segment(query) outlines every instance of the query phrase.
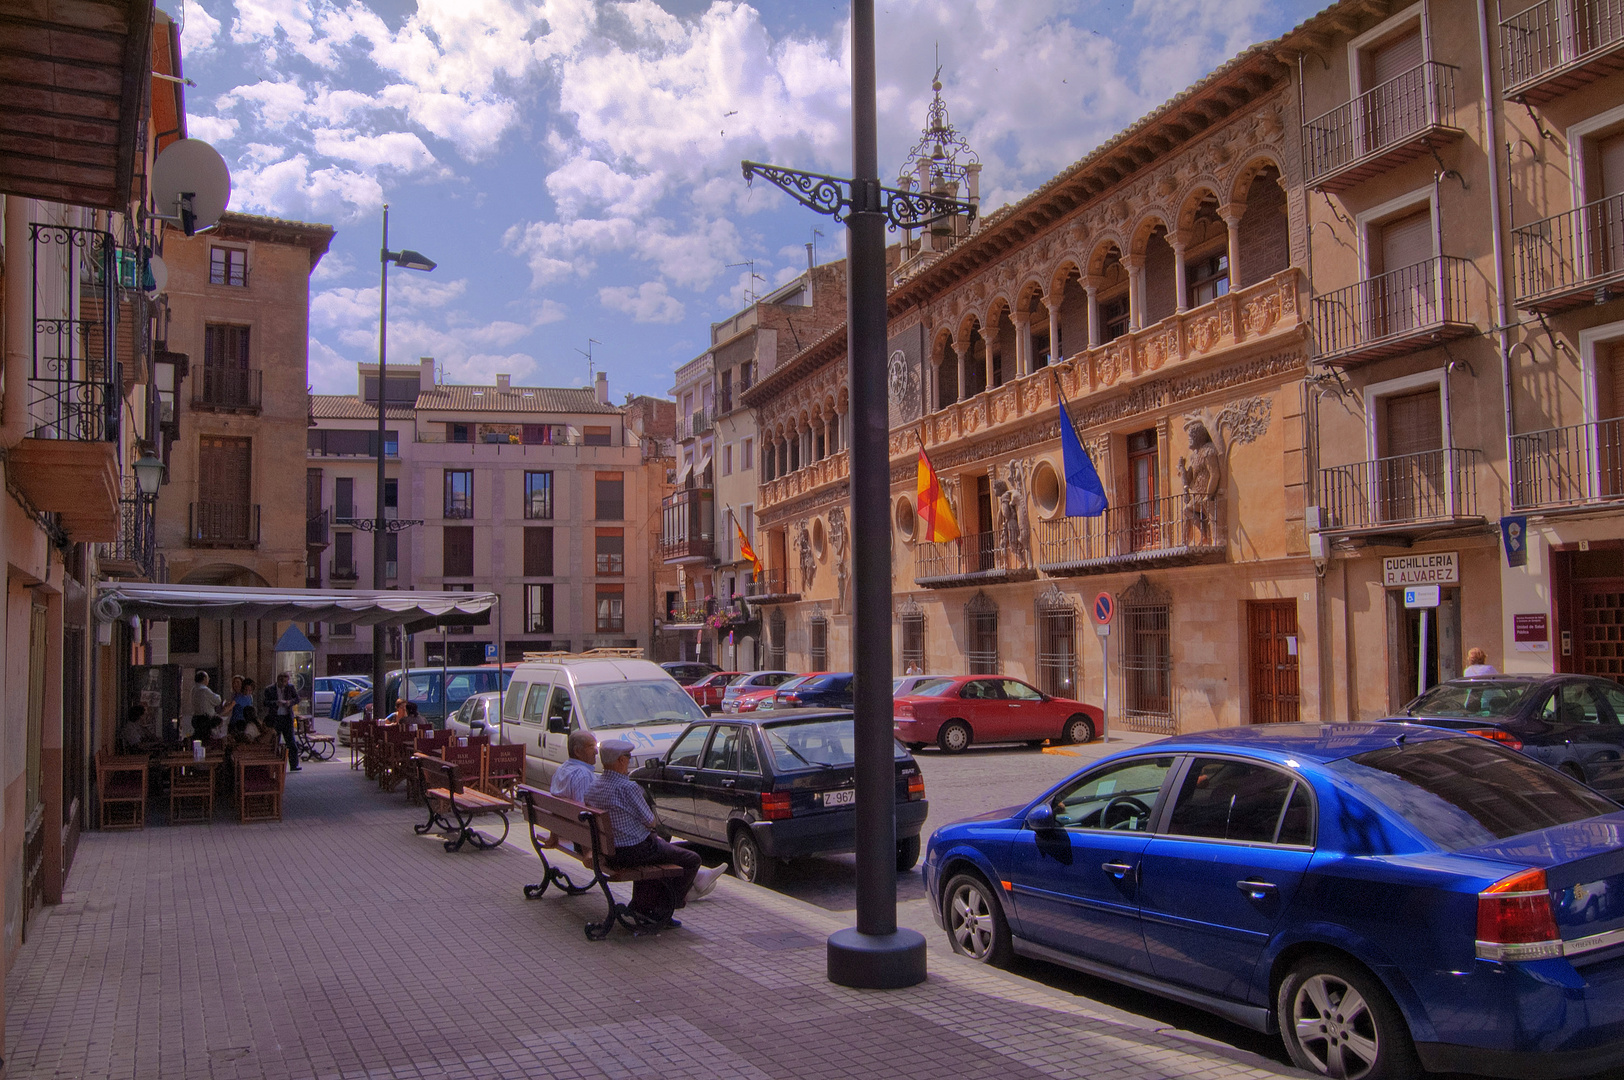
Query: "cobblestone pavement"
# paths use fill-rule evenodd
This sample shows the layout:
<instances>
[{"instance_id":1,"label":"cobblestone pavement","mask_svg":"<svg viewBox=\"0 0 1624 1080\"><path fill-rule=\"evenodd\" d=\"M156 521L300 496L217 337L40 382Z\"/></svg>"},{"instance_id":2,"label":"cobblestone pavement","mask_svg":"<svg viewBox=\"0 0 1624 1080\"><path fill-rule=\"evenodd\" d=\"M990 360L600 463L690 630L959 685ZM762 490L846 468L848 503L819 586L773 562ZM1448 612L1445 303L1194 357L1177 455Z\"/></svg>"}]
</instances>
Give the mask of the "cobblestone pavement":
<instances>
[{"instance_id":1,"label":"cobblestone pavement","mask_svg":"<svg viewBox=\"0 0 1624 1080\"><path fill-rule=\"evenodd\" d=\"M85 835L62 903L38 918L7 980L6 1066L10 1078L214 1080L500 1078L847 1078L1216 1078L1297 1075L1231 1048L1181 1037L1129 1016L933 950L928 982L904 991L856 991L825 981L823 938L847 920L785 896L725 879L715 893L683 911L683 928L636 940L618 929L605 943L587 942L582 923L602 917L602 897L523 899L520 886L537 878L538 863L518 828L503 849L446 854L436 838L412 835L422 812L368 784L340 758L290 777L284 822L241 826L222 812L210 826L166 827L160 813L143 832Z\"/></svg>"}]
</instances>

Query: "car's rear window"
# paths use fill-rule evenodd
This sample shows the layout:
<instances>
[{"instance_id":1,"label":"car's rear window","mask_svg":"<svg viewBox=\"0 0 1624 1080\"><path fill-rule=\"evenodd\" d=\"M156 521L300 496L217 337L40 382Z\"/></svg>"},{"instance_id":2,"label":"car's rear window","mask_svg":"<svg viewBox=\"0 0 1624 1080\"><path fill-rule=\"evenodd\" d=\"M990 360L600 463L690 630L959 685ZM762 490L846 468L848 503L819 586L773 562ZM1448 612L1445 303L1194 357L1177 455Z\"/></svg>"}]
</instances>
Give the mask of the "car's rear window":
<instances>
[{"instance_id":1,"label":"car's rear window","mask_svg":"<svg viewBox=\"0 0 1624 1080\"><path fill-rule=\"evenodd\" d=\"M1455 851L1616 811L1620 807L1571 778L1489 740L1477 736L1399 744L1329 763L1329 767L1387 806L1442 849Z\"/></svg>"},{"instance_id":2,"label":"car's rear window","mask_svg":"<svg viewBox=\"0 0 1624 1080\"><path fill-rule=\"evenodd\" d=\"M1523 700L1534 688L1534 684L1522 681L1474 679L1440 684L1412 703L1406 710L1409 715L1418 717L1487 719L1512 716Z\"/></svg>"},{"instance_id":3,"label":"car's rear window","mask_svg":"<svg viewBox=\"0 0 1624 1080\"><path fill-rule=\"evenodd\" d=\"M954 684L952 680L946 678L919 683L909 692L909 696L937 696L953 688Z\"/></svg>"},{"instance_id":4,"label":"car's rear window","mask_svg":"<svg viewBox=\"0 0 1624 1080\"><path fill-rule=\"evenodd\" d=\"M853 765L855 736L854 720L850 717L786 722L763 725L762 731L777 772L804 770L809 767L840 767ZM894 757L900 760L907 757L907 751L894 743Z\"/></svg>"}]
</instances>

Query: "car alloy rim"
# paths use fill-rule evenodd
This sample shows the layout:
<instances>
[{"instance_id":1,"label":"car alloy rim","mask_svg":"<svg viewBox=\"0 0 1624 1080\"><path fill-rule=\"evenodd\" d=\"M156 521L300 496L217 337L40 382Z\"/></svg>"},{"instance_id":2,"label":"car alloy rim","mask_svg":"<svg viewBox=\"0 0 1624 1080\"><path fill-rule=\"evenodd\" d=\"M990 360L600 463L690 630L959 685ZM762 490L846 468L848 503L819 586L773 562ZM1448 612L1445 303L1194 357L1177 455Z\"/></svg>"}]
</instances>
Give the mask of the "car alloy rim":
<instances>
[{"instance_id":1,"label":"car alloy rim","mask_svg":"<svg viewBox=\"0 0 1624 1080\"><path fill-rule=\"evenodd\" d=\"M948 729L947 741L950 746L956 749L964 746L967 742L963 727L955 725Z\"/></svg>"},{"instance_id":2,"label":"car alloy rim","mask_svg":"<svg viewBox=\"0 0 1624 1080\"><path fill-rule=\"evenodd\" d=\"M1344 1080L1359 1080L1372 1070L1379 1055L1379 1040L1374 1019L1368 1004L1356 989L1343 980L1330 975L1313 975L1297 989L1293 1005L1293 1022L1297 1041L1318 1072Z\"/></svg>"},{"instance_id":3,"label":"car alloy rim","mask_svg":"<svg viewBox=\"0 0 1624 1080\"><path fill-rule=\"evenodd\" d=\"M966 884L955 890L950 902L952 929L953 938L964 954L976 959L982 959L988 954L993 936L993 917L987 900L979 888Z\"/></svg>"},{"instance_id":4,"label":"car alloy rim","mask_svg":"<svg viewBox=\"0 0 1624 1080\"><path fill-rule=\"evenodd\" d=\"M755 862L753 849L747 844L741 844L736 854L736 858L741 878L752 883L755 878Z\"/></svg>"}]
</instances>

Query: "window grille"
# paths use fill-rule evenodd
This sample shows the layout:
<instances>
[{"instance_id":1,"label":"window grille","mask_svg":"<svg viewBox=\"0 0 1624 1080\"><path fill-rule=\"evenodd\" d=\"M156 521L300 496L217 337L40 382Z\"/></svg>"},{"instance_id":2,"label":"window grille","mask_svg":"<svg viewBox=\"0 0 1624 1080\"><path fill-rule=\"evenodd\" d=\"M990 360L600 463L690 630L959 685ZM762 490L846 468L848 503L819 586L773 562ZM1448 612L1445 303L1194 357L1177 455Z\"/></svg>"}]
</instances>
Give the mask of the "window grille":
<instances>
[{"instance_id":1,"label":"window grille","mask_svg":"<svg viewBox=\"0 0 1624 1080\"><path fill-rule=\"evenodd\" d=\"M926 672L926 631L925 614L916 602L910 599L898 607L897 617L901 636L900 655L903 673L922 674Z\"/></svg>"},{"instance_id":2,"label":"window grille","mask_svg":"<svg viewBox=\"0 0 1624 1080\"><path fill-rule=\"evenodd\" d=\"M1169 734L1174 733L1177 727L1172 690L1172 667L1170 641L1170 596L1142 578L1123 593L1120 602L1123 631L1124 723L1131 730Z\"/></svg>"},{"instance_id":3,"label":"window grille","mask_svg":"<svg viewBox=\"0 0 1624 1080\"><path fill-rule=\"evenodd\" d=\"M781 609L775 609L768 620L767 665L769 669L784 670L786 655L786 619Z\"/></svg>"},{"instance_id":4,"label":"window grille","mask_svg":"<svg viewBox=\"0 0 1624 1080\"><path fill-rule=\"evenodd\" d=\"M983 591L979 591L965 606L966 644L966 660L970 674L998 674L998 605Z\"/></svg>"},{"instance_id":5,"label":"window grille","mask_svg":"<svg viewBox=\"0 0 1624 1080\"><path fill-rule=\"evenodd\" d=\"M1038 597L1036 606L1037 644L1037 664L1040 689L1053 696L1076 699L1078 695L1077 678L1077 599L1051 583L1049 590Z\"/></svg>"},{"instance_id":6,"label":"window grille","mask_svg":"<svg viewBox=\"0 0 1624 1080\"><path fill-rule=\"evenodd\" d=\"M810 616L810 669L814 671L828 670L828 618L819 610Z\"/></svg>"}]
</instances>

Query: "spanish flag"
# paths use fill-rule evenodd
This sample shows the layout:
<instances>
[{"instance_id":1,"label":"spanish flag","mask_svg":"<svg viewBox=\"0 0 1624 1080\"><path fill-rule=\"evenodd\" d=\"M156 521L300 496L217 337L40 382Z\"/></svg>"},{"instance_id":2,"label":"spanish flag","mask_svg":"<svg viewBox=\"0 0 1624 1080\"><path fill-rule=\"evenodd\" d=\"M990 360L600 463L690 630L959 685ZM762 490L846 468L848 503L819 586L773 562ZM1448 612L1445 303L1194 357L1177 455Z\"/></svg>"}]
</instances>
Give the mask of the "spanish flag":
<instances>
[{"instance_id":1,"label":"spanish flag","mask_svg":"<svg viewBox=\"0 0 1624 1080\"><path fill-rule=\"evenodd\" d=\"M961 538L959 525L942 489L939 479L926 453L921 446L918 461L917 488L917 512L923 526L920 539L930 542L944 542Z\"/></svg>"},{"instance_id":2,"label":"spanish flag","mask_svg":"<svg viewBox=\"0 0 1624 1080\"><path fill-rule=\"evenodd\" d=\"M739 553L741 558L749 561L752 565L754 573L759 580L765 572L762 564L746 536L738 519L730 510L730 515L733 519L739 543Z\"/></svg>"}]
</instances>

